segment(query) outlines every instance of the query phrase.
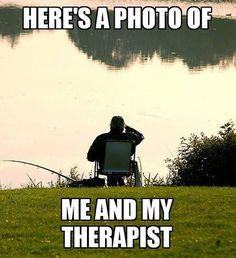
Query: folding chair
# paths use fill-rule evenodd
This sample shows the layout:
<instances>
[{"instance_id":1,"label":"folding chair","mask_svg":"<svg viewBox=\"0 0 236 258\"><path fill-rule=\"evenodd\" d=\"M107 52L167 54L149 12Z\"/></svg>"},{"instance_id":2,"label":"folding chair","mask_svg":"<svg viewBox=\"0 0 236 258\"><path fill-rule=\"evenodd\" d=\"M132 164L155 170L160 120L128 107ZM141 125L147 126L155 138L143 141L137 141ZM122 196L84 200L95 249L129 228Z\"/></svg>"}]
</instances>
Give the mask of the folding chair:
<instances>
[{"instance_id":1,"label":"folding chair","mask_svg":"<svg viewBox=\"0 0 236 258\"><path fill-rule=\"evenodd\" d=\"M95 162L95 177L99 177L97 176L101 175L120 177L129 176L134 176L135 184L135 186L142 186L142 182L137 163L135 160L135 150L133 155L131 156L132 147L133 143L135 147L134 142L125 140L108 140L106 143L105 156L104 161L104 165L103 169L98 167L98 162Z\"/></svg>"}]
</instances>

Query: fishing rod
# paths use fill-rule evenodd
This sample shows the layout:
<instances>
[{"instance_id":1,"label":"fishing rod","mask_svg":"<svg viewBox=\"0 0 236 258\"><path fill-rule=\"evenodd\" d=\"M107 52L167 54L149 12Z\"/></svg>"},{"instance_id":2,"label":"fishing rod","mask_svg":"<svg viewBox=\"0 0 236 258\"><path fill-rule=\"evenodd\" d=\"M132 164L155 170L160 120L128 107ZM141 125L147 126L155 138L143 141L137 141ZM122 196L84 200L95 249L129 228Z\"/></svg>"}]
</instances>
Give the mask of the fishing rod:
<instances>
[{"instance_id":1,"label":"fishing rod","mask_svg":"<svg viewBox=\"0 0 236 258\"><path fill-rule=\"evenodd\" d=\"M33 166L38 168L41 169L45 170L57 175L65 178L70 181L74 182L78 182L72 178L71 178L60 173L51 169L47 168L43 166L28 162L19 160L0 160L0 161L4 162L8 162L21 163L21 164Z\"/></svg>"}]
</instances>

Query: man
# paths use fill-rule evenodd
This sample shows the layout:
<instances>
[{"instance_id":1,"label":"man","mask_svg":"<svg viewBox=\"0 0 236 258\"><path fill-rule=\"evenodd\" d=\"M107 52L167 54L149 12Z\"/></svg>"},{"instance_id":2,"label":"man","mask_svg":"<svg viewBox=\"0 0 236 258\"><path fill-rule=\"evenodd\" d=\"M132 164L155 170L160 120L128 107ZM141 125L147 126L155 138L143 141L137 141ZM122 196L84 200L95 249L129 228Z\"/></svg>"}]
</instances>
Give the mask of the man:
<instances>
[{"instance_id":1,"label":"man","mask_svg":"<svg viewBox=\"0 0 236 258\"><path fill-rule=\"evenodd\" d=\"M104 164L106 141L109 140L129 140L134 141L135 144L132 146L131 155L133 155L135 150L135 146L141 143L141 142L144 138L143 135L136 130L126 125L125 126L124 119L120 116L114 116L111 121L110 126L110 132L99 135L94 141L90 147L90 148L87 155L87 159L92 162L97 161L99 162L99 167L102 171ZM116 186L118 182L119 185L124 185L124 181L122 177L120 177L108 176L107 181L108 186ZM125 128L125 133L124 131Z\"/></svg>"}]
</instances>

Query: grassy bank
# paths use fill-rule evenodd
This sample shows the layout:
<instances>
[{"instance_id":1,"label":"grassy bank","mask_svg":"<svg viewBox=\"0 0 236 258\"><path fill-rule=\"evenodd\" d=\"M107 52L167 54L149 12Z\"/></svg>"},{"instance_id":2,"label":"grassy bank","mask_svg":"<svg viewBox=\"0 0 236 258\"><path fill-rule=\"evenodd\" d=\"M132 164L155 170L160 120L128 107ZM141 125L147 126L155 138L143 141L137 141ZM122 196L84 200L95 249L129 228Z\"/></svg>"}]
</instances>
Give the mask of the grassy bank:
<instances>
[{"instance_id":1,"label":"grassy bank","mask_svg":"<svg viewBox=\"0 0 236 258\"><path fill-rule=\"evenodd\" d=\"M0 191L0 257L111 257L227 257L236 257L236 188L168 187L157 187L153 188L128 188L86 189L34 189L4 190ZM171 220L167 223L173 225L174 230L171 236L171 249L165 249L161 248L155 249L140 249L136 247L133 249L69 249L65 250L63 247L63 235L60 231L60 225L73 225L82 223L70 222L62 222L60 219L60 202L61 197L88 197L92 199L92 209L97 197L105 198L110 197L134 198L138 200L138 206L140 212L140 206L141 198L154 198L169 197L174 198L174 202L171 213ZM145 222L141 221L139 212L137 221L131 222L90 222L91 224L114 225L139 225L154 224L161 225L166 224L162 221L158 222Z\"/></svg>"}]
</instances>

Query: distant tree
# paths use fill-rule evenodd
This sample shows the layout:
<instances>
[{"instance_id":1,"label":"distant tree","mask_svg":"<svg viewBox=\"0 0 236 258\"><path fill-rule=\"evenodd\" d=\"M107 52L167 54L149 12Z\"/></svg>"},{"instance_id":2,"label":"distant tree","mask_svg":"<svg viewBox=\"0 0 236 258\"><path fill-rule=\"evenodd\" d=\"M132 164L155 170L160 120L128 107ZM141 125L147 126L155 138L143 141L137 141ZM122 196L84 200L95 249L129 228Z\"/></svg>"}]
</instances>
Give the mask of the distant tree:
<instances>
[{"instance_id":1,"label":"distant tree","mask_svg":"<svg viewBox=\"0 0 236 258\"><path fill-rule=\"evenodd\" d=\"M195 134L191 134L189 138L181 138L180 148L178 148L178 153L176 158L166 160L169 171L168 180L167 184L178 185L185 185L226 186L236 186L236 135L233 121L230 121L221 127L217 136L207 137L203 132L199 137Z\"/></svg>"}]
</instances>

